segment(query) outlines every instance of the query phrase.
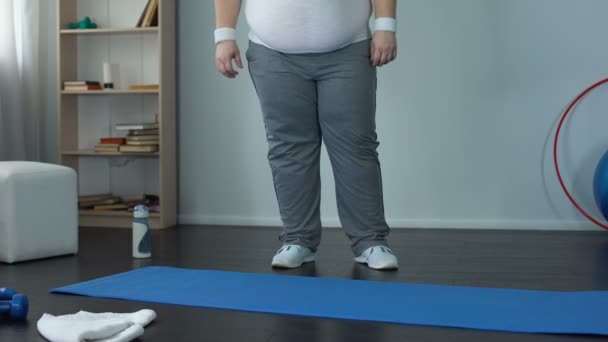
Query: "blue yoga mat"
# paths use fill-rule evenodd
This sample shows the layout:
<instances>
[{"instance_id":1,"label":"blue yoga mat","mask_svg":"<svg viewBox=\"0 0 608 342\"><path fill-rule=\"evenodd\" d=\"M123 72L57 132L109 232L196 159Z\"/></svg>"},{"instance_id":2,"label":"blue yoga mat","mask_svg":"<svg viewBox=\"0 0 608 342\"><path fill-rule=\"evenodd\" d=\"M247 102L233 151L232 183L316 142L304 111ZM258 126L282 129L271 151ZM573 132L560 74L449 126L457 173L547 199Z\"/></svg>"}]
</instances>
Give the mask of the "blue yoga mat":
<instances>
[{"instance_id":1,"label":"blue yoga mat","mask_svg":"<svg viewBox=\"0 0 608 342\"><path fill-rule=\"evenodd\" d=\"M268 313L405 324L438 326L527 333L584 334L608 335L608 320L605 313L608 308L608 292L599 291L579 292L557 292L428 285L279 275L184 269L165 267L149 267L50 290L54 293L63 293L97 297Z\"/></svg>"}]
</instances>

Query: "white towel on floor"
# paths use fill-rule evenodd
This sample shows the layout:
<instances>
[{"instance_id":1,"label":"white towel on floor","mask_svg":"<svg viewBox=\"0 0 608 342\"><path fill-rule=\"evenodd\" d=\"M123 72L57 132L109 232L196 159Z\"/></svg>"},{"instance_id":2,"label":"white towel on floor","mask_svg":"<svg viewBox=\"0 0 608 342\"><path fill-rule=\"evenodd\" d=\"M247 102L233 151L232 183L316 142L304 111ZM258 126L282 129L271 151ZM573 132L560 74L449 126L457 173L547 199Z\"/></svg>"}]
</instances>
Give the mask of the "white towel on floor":
<instances>
[{"instance_id":1,"label":"white towel on floor","mask_svg":"<svg viewBox=\"0 0 608 342\"><path fill-rule=\"evenodd\" d=\"M55 316L45 313L37 323L38 330L42 336L52 342L82 342L86 341L105 342L128 342L144 334L144 327L156 318L156 312L147 309L132 313L94 313L83 311L74 314L59 316Z\"/></svg>"}]
</instances>

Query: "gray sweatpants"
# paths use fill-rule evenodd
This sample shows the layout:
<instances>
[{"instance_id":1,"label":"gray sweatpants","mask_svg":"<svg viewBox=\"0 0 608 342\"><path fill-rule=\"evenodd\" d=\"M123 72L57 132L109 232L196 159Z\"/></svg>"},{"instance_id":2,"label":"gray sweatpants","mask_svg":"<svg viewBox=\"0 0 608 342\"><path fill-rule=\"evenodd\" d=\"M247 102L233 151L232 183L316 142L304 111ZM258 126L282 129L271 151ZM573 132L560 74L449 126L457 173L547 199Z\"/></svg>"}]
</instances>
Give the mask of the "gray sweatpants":
<instances>
[{"instance_id":1,"label":"gray sweatpants","mask_svg":"<svg viewBox=\"0 0 608 342\"><path fill-rule=\"evenodd\" d=\"M337 203L341 224L351 242L354 254L358 255L368 248L377 245L387 245L386 240L389 230L384 213L381 172L377 151L378 146L375 121L376 99L376 69L370 63L370 41L366 40L329 53L309 54L284 54L251 42L246 54L252 79L261 104L269 149L268 158L272 172L283 228L280 239L284 244L296 244L316 250L321 239L320 202L320 147L323 139L329 155L335 179Z\"/></svg>"}]
</instances>

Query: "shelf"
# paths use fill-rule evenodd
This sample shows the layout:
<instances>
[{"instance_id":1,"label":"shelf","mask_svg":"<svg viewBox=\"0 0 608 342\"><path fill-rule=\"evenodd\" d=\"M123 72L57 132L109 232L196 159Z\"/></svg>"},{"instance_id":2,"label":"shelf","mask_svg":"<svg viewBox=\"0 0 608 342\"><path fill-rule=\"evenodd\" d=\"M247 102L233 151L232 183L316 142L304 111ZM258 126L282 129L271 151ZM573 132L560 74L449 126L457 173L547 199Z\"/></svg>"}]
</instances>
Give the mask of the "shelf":
<instances>
[{"instance_id":1,"label":"shelf","mask_svg":"<svg viewBox=\"0 0 608 342\"><path fill-rule=\"evenodd\" d=\"M105 211L83 210L79 210L79 215L89 216L112 217L131 217L133 216L133 212L125 211ZM160 217L160 213L152 212L150 212L149 215L151 218Z\"/></svg>"},{"instance_id":2,"label":"shelf","mask_svg":"<svg viewBox=\"0 0 608 342\"><path fill-rule=\"evenodd\" d=\"M68 91L62 90L61 93L63 95L125 95L148 94L159 94L159 89L153 90L99 90L77 91Z\"/></svg>"},{"instance_id":3,"label":"shelf","mask_svg":"<svg viewBox=\"0 0 608 342\"><path fill-rule=\"evenodd\" d=\"M77 156L100 157L145 157L143 158L150 157L157 157L161 154L158 152L124 152L96 152L93 150L77 150L75 151L63 151L61 155L68 156Z\"/></svg>"},{"instance_id":4,"label":"shelf","mask_svg":"<svg viewBox=\"0 0 608 342\"><path fill-rule=\"evenodd\" d=\"M133 217L133 213L128 211L105 211L79 210L79 227L93 227L116 228L126 228L128 229L132 227ZM152 212L149 217L150 229L159 229L166 228L162 225L160 213Z\"/></svg>"},{"instance_id":5,"label":"shelf","mask_svg":"<svg viewBox=\"0 0 608 342\"><path fill-rule=\"evenodd\" d=\"M150 213L150 228L165 229L177 225L177 180L176 69L176 0L158 0L157 27L135 27L137 18L141 17L147 1L107 1L55 0L57 18L55 27L56 37L55 42L57 75L59 80L56 92L58 133L57 140L59 163L74 170L78 176L78 185L83 188L103 189L115 193L130 192L141 192L145 189L154 189L163 205L162 213ZM91 132L107 132L108 127L113 128L115 115L128 113L132 120L158 113L158 135L162 136L156 152L121 152L111 149L106 152L95 152L95 144L82 145L81 141L89 139ZM101 227L132 228L132 211L79 211L78 222L80 227ZM132 81L115 83L116 89L86 90L86 87L66 88L64 82L86 80L101 82L100 64L105 61L120 65L120 74ZM99 18L112 13L116 14L114 26L104 25L94 29L70 29L69 24L81 17L82 13ZM144 182L128 183L131 179L140 179L140 168L153 168ZM110 182L115 174L125 182ZM121 166L133 161L140 165L133 167ZM102 162L105 167L93 167Z\"/></svg>"},{"instance_id":6,"label":"shelf","mask_svg":"<svg viewBox=\"0 0 608 342\"><path fill-rule=\"evenodd\" d=\"M147 27L145 28L109 28L87 29L63 29L60 31L62 35L87 35L110 34L128 34L151 33L158 33L159 31L158 27Z\"/></svg>"}]
</instances>

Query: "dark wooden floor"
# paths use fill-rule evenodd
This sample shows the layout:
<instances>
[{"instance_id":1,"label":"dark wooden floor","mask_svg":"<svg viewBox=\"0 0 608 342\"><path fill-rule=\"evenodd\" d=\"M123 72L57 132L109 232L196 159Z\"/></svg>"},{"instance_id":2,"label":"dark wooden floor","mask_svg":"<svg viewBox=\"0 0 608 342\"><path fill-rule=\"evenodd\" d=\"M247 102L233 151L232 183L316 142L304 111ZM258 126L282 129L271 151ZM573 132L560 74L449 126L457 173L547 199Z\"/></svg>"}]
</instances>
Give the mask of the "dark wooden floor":
<instances>
[{"instance_id":1,"label":"dark wooden floor","mask_svg":"<svg viewBox=\"0 0 608 342\"><path fill-rule=\"evenodd\" d=\"M471 231L467 230L394 230L391 239L392 247L400 259L401 269L397 272L378 272L353 263L347 241L341 230L326 229L317 262L296 270L278 272L270 269L269 261L278 246L277 229L210 227L184 227L153 233L153 259L146 261L132 260L130 253L130 232L126 230L96 229L80 229L80 255L9 265L0 264L0 285L13 287L28 295L31 301L30 318L25 324L0 320L0 341L45 341L37 333L36 322L44 312L56 315L75 313L80 310L96 312L130 312L145 308L154 309L158 314L157 320L147 328L141 341L288 341L292 342L337 341L442 341L532 341L537 342L598 341L604 338L588 336L529 335L457 329L397 325L284 316L90 298L46 293L52 288L151 265L156 265L266 273L274 272L310 276L488 287L505 287L554 290L608 290L608 232Z\"/></svg>"}]
</instances>

